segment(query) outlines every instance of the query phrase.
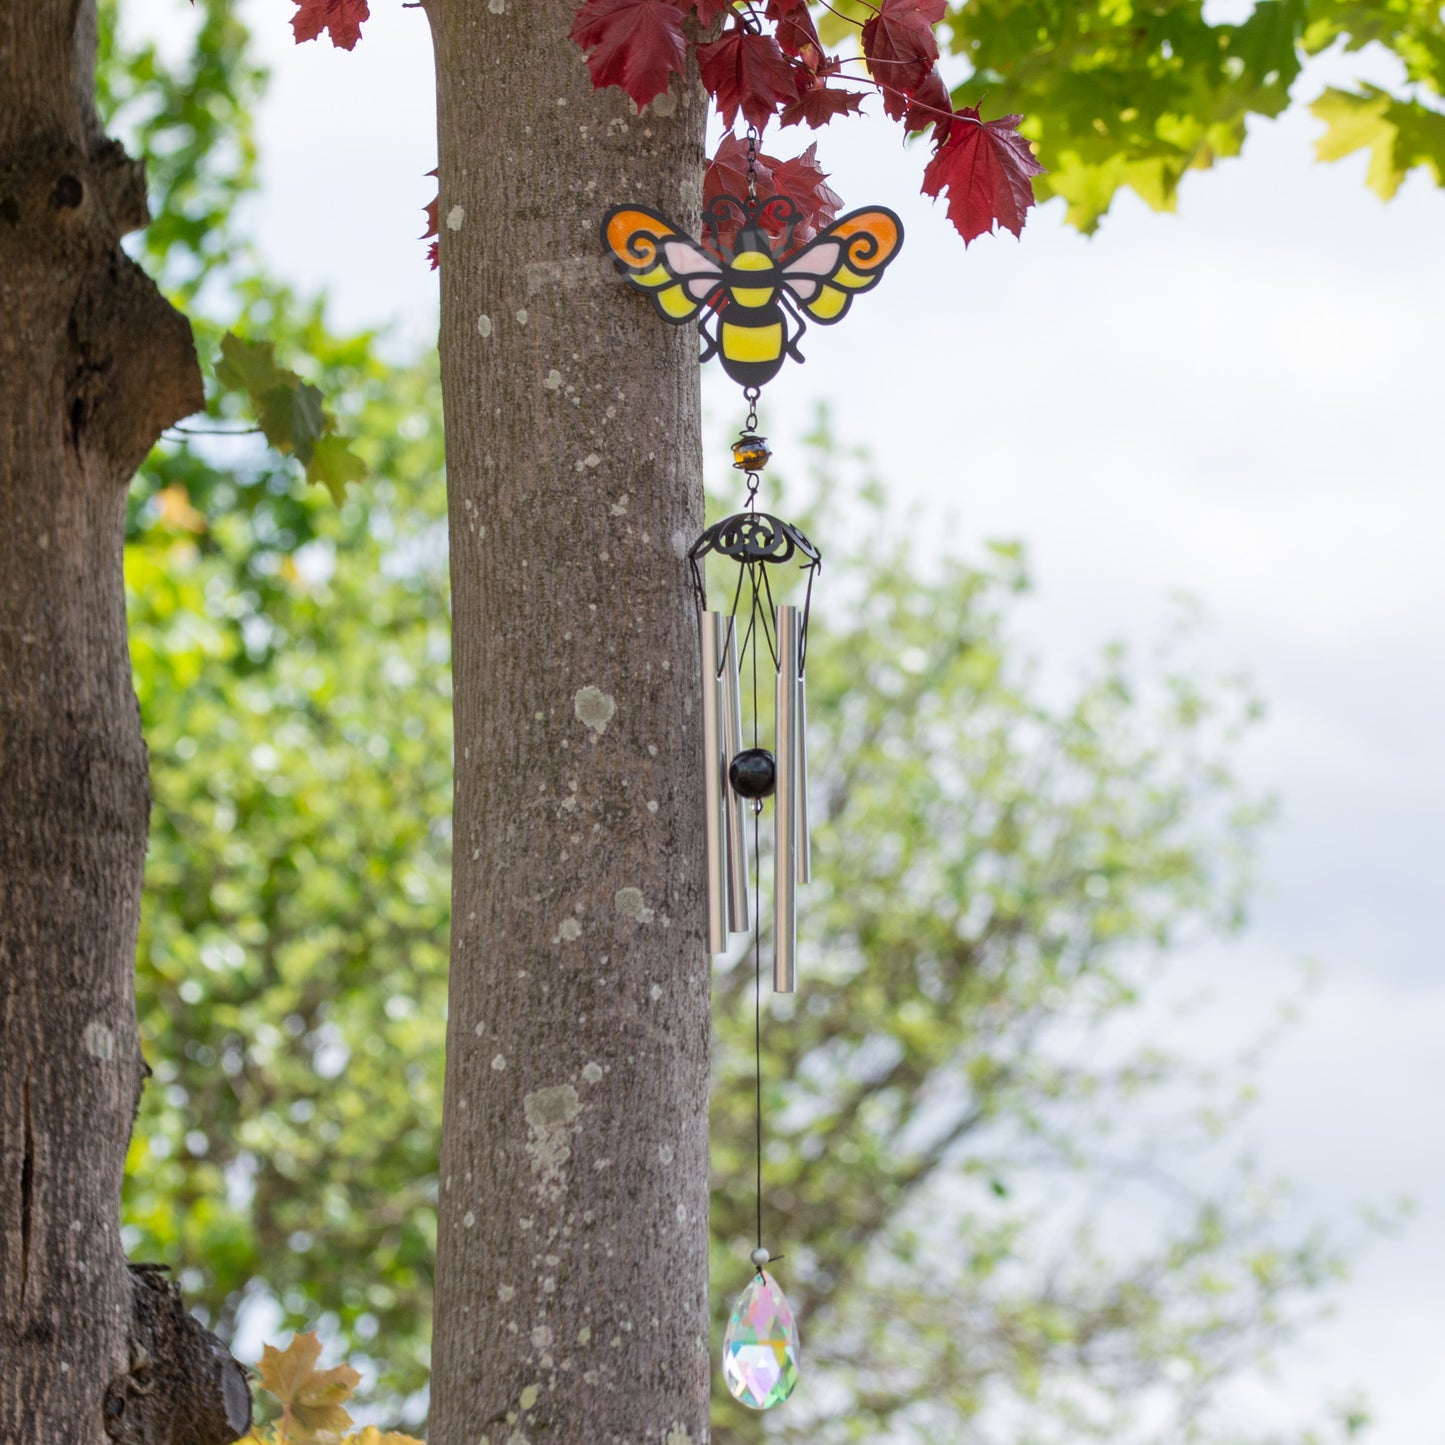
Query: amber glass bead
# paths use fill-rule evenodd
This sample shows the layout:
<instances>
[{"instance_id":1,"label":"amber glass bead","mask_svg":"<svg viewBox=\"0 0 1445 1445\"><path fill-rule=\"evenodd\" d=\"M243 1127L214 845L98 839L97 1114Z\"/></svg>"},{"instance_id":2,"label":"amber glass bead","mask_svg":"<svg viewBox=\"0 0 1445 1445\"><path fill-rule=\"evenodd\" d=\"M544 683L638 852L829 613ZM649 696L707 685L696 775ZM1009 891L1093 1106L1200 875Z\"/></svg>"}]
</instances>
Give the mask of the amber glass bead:
<instances>
[{"instance_id":1,"label":"amber glass bead","mask_svg":"<svg viewBox=\"0 0 1445 1445\"><path fill-rule=\"evenodd\" d=\"M771 455L764 438L751 436L738 439L733 445L734 464L737 468L749 473L760 471L765 467Z\"/></svg>"}]
</instances>

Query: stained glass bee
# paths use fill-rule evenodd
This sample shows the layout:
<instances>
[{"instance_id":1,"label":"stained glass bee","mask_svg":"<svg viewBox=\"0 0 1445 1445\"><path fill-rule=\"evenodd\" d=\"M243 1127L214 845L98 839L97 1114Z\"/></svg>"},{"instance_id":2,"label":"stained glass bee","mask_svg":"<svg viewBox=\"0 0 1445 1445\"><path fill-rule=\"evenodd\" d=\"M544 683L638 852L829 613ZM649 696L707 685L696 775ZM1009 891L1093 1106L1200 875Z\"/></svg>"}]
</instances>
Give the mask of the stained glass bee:
<instances>
[{"instance_id":1,"label":"stained glass bee","mask_svg":"<svg viewBox=\"0 0 1445 1445\"><path fill-rule=\"evenodd\" d=\"M717 354L726 373L746 389L757 389L775 376L787 357L804 360L797 346L806 328L804 313L820 324L834 324L845 316L855 296L876 286L903 241L902 222L890 209L864 208L844 215L795 252L791 241L804 216L790 198L774 197L760 205L725 196L715 199L706 218L709 246L704 248L659 214L641 206L616 207L603 218L602 238L627 282L650 297L660 317L675 325L697 320L704 342L703 361ZM729 206L744 216L733 240L725 241Z\"/></svg>"}]
</instances>

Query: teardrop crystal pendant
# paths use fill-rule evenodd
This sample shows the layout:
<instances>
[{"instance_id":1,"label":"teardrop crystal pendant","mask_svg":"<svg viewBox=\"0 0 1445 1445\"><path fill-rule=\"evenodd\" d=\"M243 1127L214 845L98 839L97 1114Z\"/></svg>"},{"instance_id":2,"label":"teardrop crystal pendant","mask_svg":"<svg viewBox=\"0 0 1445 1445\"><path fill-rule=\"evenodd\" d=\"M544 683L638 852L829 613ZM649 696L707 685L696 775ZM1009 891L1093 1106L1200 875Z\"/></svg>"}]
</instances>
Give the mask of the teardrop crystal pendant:
<instances>
[{"instance_id":1,"label":"teardrop crystal pendant","mask_svg":"<svg viewBox=\"0 0 1445 1445\"><path fill-rule=\"evenodd\" d=\"M723 1348L723 1371L729 1391L740 1403L752 1409L765 1410L787 1399L797 1384L799 1369L799 1342L796 1322L790 1305L780 1287L770 1274L761 1269L738 1298L725 1334Z\"/></svg>"}]
</instances>

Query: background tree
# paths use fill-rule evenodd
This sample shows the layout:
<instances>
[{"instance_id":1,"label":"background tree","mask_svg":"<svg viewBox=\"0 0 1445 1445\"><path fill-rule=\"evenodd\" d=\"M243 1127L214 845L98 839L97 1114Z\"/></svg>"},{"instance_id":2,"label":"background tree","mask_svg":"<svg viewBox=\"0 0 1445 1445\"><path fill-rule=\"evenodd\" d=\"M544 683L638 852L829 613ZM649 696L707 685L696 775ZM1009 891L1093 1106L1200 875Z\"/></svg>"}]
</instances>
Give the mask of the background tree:
<instances>
[{"instance_id":1,"label":"background tree","mask_svg":"<svg viewBox=\"0 0 1445 1445\"><path fill-rule=\"evenodd\" d=\"M162 428L203 403L188 325L119 246L147 220L142 170L104 135L93 105L94 6L54 0L0 14L0 472L0 935L0 1439L96 1440L102 1430L132 1441L222 1442L246 1427L250 1410L242 1373L222 1348L186 1315L174 1290L152 1271L128 1270L117 1225L126 1144L145 1072L134 1019L134 947L147 828L146 759L131 684L121 570L125 488Z\"/></svg>"}]
</instances>

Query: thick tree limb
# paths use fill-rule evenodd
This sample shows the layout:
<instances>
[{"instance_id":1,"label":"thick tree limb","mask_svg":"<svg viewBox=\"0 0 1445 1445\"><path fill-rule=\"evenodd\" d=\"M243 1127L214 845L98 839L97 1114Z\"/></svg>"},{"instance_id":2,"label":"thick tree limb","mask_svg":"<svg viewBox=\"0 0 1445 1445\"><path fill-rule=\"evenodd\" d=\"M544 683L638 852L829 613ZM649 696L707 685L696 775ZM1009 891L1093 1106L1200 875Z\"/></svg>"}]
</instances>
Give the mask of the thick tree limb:
<instances>
[{"instance_id":1,"label":"thick tree limb","mask_svg":"<svg viewBox=\"0 0 1445 1445\"><path fill-rule=\"evenodd\" d=\"M103 1409L106 1435L118 1445L229 1445L250 1430L251 1400L245 1372L217 1339L186 1311L179 1292L156 1266L130 1265L132 1304L128 1368L112 1378L106 1390Z\"/></svg>"}]
</instances>

